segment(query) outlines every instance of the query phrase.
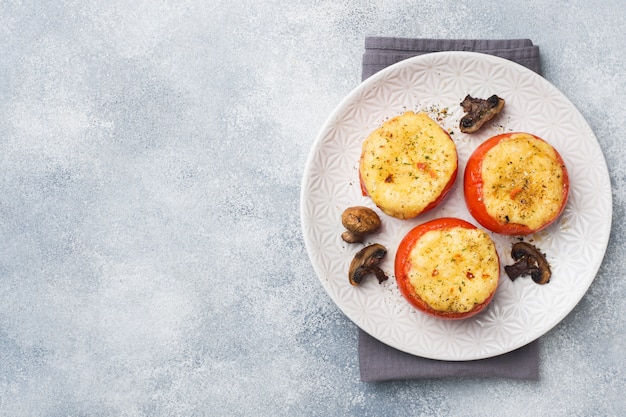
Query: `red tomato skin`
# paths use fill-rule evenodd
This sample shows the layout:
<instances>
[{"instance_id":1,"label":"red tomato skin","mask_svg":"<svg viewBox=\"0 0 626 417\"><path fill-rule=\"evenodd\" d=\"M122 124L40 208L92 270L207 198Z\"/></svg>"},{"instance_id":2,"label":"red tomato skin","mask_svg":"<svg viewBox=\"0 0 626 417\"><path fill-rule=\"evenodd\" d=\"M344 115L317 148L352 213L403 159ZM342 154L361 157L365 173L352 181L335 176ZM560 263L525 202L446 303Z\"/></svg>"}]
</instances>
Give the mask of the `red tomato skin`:
<instances>
[{"instance_id":1,"label":"red tomato skin","mask_svg":"<svg viewBox=\"0 0 626 417\"><path fill-rule=\"evenodd\" d=\"M493 232L505 235L514 236L520 236L532 234L544 229L554 222L562 213L566 205L569 193L569 178L566 167L562 158L556 149L553 148L556 154L556 157L563 170L563 202L559 210L554 217L540 227L534 229L524 225L513 223L501 223L489 215L483 200L483 182L481 173L482 167L482 161L486 153L497 144L515 134L527 134L537 139L546 142L541 137L524 132L512 132L494 136L488 139L478 146L469 158L464 171L464 193L466 205L469 212L475 220L487 229Z\"/></svg>"},{"instance_id":2,"label":"red tomato skin","mask_svg":"<svg viewBox=\"0 0 626 417\"><path fill-rule=\"evenodd\" d=\"M470 229L476 229L476 226L464 220L451 217L445 217L432 220L414 227L401 241L397 250L394 262L394 270L396 281L401 293L410 304L417 309L429 315L440 319L449 320L457 320L466 319L476 315L485 309L492 300L495 294L497 287L492 293L483 303L476 306L471 310L463 313L451 312L444 312L433 309L416 294L412 290L407 271L409 255L416 242L427 232L435 230L444 230L458 227L462 227Z\"/></svg>"}]
</instances>

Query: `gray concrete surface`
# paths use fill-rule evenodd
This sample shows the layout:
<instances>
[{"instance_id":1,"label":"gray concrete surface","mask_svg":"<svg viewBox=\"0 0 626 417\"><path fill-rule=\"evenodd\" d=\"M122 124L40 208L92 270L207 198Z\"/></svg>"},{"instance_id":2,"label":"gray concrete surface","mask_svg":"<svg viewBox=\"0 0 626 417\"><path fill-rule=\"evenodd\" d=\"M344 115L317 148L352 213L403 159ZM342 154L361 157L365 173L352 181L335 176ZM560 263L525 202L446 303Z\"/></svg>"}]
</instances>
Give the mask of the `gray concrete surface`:
<instances>
[{"instance_id":1,"label":"gray concrete surface","mask_svg":"<svg viewBox=\"0 0 626 417\"><path fill-rule=\"evenodd\" d=\"M626 79L626 10L620 1L501 1L488 5L482 1L328 0L288 1L25 1L0 2L0 349L0 416L471 416L565 416L617 416L626 414L626 292L624 242ZM592 126L608 161L613 191L613 230L604 261L585 298L558 326L543 337L541 375L539 382L496 379L435 379L367 384L360 382L356 348L357 329L328 298L313 271L303 243L299 215L300 183L306 158L319 129L340 100L358 84L365 35L460 38L529 38L541 48L544 76L571 99Z\"/></svg>"}]
</instances>

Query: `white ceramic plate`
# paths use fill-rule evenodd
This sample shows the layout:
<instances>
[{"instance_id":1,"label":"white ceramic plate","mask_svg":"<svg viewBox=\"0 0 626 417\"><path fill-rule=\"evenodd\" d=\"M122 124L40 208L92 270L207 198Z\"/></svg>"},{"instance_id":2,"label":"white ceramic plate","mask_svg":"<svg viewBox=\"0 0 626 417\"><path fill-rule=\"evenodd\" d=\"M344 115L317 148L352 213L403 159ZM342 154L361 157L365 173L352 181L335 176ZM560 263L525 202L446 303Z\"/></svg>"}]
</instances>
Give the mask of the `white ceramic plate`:
<instances>
[{"instance_id":1,"label":"white ceramic plate","mask_svg":"<svg viewBox=\"0 0 626 417\"><path fill-rule=\"evenodd\" d=\"M513 62L488 55L469 52L441 52L415 57L386 68L361 84L344 99L328 119L317 138L309 156L303 177L301 195L301 220L306 247L315 270L323 286L337 306L359 327L377 339L397 349L414 355L441 360L470 360L491 357L519 348L544 334L561 321L578 303L592 282L602 261L609 238L612 212L610 181L604 157L594 134L580 113L567 98L541 76ZM468 157L481 142L491 136L508 131L526 131L540 136L557 148L567 166L571 184L569 201L560 219L546 230L526 238L547 254L553 273L550 283L541 287L525 276L512 282L502 270L499 288L489 308L475 317L461 321L445 321L427 316L411 307L400 294L393 274L393 261L399 241L415 225L436 217L455 216L479 225L468 213L463 199L462 174ZM457 146L459 158L459 173L454 189L437 209L411 220L398 220L382 214L367 197L361 195L358 177L358 162L363 139L384 121L407 110L426 111L450 132ZM459 104L467 94L485 98L495 93L506 100L504 112L474 135L461 134L457 124L464 113ZM343 230L340 219L343 209L356 205L365 205L377 210L383 223L382 230L361 244L346 244L339 238ZM347 270L353 255L365 245L374 242L385 245L388 251L382 266L391 279L381 284L372 276L356 288L349 284ZM503 266L511 263L510 248L515 238L492 234Z\"/></svg>"}]
</instances>

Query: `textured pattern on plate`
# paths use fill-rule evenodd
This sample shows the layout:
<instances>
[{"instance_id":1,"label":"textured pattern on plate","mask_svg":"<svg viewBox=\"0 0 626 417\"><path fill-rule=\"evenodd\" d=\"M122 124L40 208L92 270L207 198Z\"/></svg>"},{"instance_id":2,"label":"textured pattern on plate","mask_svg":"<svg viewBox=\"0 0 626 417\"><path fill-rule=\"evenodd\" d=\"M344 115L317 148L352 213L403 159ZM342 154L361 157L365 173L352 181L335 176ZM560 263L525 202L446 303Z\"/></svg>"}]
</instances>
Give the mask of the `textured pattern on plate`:
<instances>
[{"instance_id":1,"label":"textured pattern on plate","mask_svg":"<svg viewBox=\"0 0 626 417\"><path fill-rule=\"evenodd\" d=\"M335 303L356 325L388 345L415 355L441 360L470 360L495 356L518 348L541 336L562 320L578 303L593 280L603 258L609 238L612 206L609 176L604 158L595 136L582 116L567 98L543 78L518 64L492 56L468 52L441 52L409 59L388 68L368 79L347 96L332 114L318 136L307 162L302 183L301 218L306 247L315 270L323 286ZM476 146L489 137L507 131L526 131L540 136L556 147L565 161L570 175L571 187L570 199L561 218L549 228L529 238L546 254L553 270L553 277L549 285L539 286L526 277L511 282L502 270L499 288L489 309L468 320L451 322L429 317L413 309L400 295L393 273L393 261L399 240L415 225L436 217L455 216L477 224L467 212L462 193L462 174L467 159ZM385 120L407 110L426 111L451 133L459 153L459 174L452 192L437 209L412 220L399 220L383 215L369 199L361 196L358 177L358 160L363 139ZM388 254L382 266L391 278L380 286L375 279L366 280L360 287L352 287L348 282L347 269L352 257L363 245L348 245L340 239L342 228L340 217L343 209L356 205L365 205L377 210L383 222L382 230L364 243L381 243L387 247ZM458 122L463 113L459 103L468 94L482 98L496 93L507 101L503 113L477 133L465 136L458 129ZM510 248L514 238L492 234L503 266L511 263Z\"/></svg>"}]
</instances>

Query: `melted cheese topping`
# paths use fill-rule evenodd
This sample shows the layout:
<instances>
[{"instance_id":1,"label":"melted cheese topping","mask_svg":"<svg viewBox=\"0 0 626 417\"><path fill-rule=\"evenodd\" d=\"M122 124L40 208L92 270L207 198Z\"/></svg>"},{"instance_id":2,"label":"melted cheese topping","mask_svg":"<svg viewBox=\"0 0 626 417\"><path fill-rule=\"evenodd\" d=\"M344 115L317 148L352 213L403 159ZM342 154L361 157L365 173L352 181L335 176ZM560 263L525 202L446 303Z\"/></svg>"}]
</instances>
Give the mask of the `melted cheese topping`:
<instances>
[{"instance_id":1,"label":"melted cheese topping","mask_svg":"<svg viewBox=\"0 0 626 417\"><path fill-rule=\"evenodd\" d=\"M375 204L386 214L402 219L415 217L423 211L441 195L457 168L457 159L456 146L446 131L425 113L414 113L409 111L386 122L365 139L363 145L360 166L361 177L368 194Z\"/></svg>"},{"instance_id":2,"label":"melted cheese topping","mask_svg":"<svg viewBox=\"0 0 626 417\"><path fill-rule=\"evenodd\" d=\"M563 168L557 160L555 150L551 145L528 134L517 134L500 142L486 153L481 166L484 204L489 215L504 224L509 222L524 225L533 229L537 229L553 219L559 213L564 197Z\"/></svg>"},{"instance_id":3,"label":"melted cheese topping","mask_svg":"<svg viewBox=\"0 0 626 417\"><path fill-rule=\"evenodd\" d=\"M419 238L409 255L410 265L408 272L409 280L415 292L420 298L434 309L439 311L463 313L471 310L476 306L483 303L497 288L500 268L497 254L493 240L482 230L458 227L447 230L429 231Z\"/></svg>"}]
</instances>

